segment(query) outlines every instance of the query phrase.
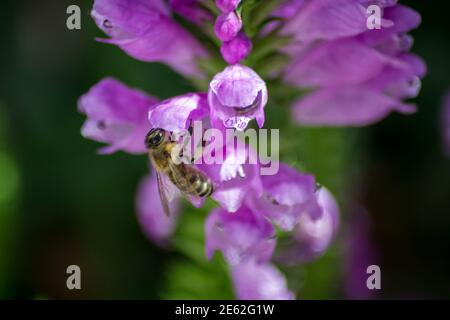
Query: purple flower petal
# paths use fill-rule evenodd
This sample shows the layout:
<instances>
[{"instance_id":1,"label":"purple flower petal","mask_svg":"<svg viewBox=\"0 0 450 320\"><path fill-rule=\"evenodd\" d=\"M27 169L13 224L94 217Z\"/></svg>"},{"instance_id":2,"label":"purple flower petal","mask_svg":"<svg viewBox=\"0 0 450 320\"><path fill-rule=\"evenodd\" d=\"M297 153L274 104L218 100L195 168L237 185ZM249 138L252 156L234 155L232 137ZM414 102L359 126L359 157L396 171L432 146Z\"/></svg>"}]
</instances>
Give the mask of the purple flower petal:
<instances>
[{"instance_id":1,"label":"purple flower petal","mask_svg":"<svg viewBox=\"0 0 450 320\"><path fill-rule=\"evenodd\" d=\"M85 114L87 118L81 130L82 135L87 138L100 142L109 144L109 146L103 148L98 152L106 154L113 153L119 150L125 151L131 153L145 153L146 149L144 143L145 136L150 128L146 115L152 105L157 102L156 98L147 95L141 91L135 89L131 89L113 78L105 78L90 89L90 91L81 97L78 102L78 108L80 112Z\"/></svg>"},{"instance_id":2,"label":"purple flower petal","mask_svg":"<svg viewBox=\"0 0 450 320\"><path fill-rule=\"evenodd\" d=\"M313 219L310 215L306 214L302 215L299 222L296 227L293 238L295 242L281 253L280 257L283 262L288 263L296 263L305 261L309 261L318 257L324 253L328 248L337 231L339 223L339 209L335 200L331 194L326 188L322 187L317 192L317 200L319 205L322 209L322 215L317 219Z\"/></svg>"},{"instance_id":3,"label":"purple flower petal","mask_svg":"<svg viewBox=\"0 0 450 320\"><path fill-rule=\"evenodd\" d=\"M407 32L418 27L421 22L421 17L419 13L413 9L406 6L400 5L396 5L385 9L384 14L384 18L393 21L394 23L393 27L386 29L392 32L402 33Z\"/></svg>"},{"instance_id":4,"label":"purple flower petal","mask_svg":"<svg viewBox=\"0 0 450 320\"><path fill-rule=\"evenodd\" d=\"M322 211L317 202L315 191L316 186L314 176L306 174L302 174L282 163L276 175L262 176L263 190L263 195L259 199L255 199L252 203L255 209L263 214L286 231L291 231L298 222L301 215L307 212L314 220L321 215Z\"/></svg>"},{"instance_id":5,"label":"purple flower petal","mask_svg":"<svg viewBox=\"0 0 450 320\"><path fill-rule=\"evenodd\" d=\"M347 85L358 84L367 81L376 76L387 66L406 67L401 60L396 59L386 56L354 39L342 40L326 42L310 50L299 58L287 68L288 71L285 78L287 81L303 87Z\"/></svg>"},{"instance_id":6,"label":"purple flower petal","mask_svg":"<svg viewBox=\"0 0 450 320\"><path fill-rule=\"evenodd\" d=\"M395 0L368 1L364 0L318 0L300 4L295 15L288 14L284 31L296 38L291 44L281 50L294 58L293 62L286 68L285 81L303 88L315 90L294 103L294 116L298 123L310 125L359 126L371 124L381 119L394 110L404 113L415 112L415 106L404 103L400 100L417 96L421 86L421 78L426 74L426 68L421 58L405 53L411 49L413 38L405 33L418 26L421 19L417 12L405 6L397 5ZM369 30L366 25L367 14L365 9L370 3L383 7L383 20L381 29Z\"/></svg>"},{"instance_id":7,"label":"purple flower petal","mask_svg":"<svg viewBox=\"0 0 450 320\"><path fill-rule=\"evenodd\" d=\"M246 300L291 300L295 299L294 294L288 290L286 280L284 276L276 267L269 263L265 263L259 264L253 261L249 261L232 267L232 277L236 294L239 299Z\"/></svg>"},{"instance_id":8,"label":"purple flower petal","mask_svg":"<svg viewBox=\"0 0 450 320\"><path fill-rule=\"evenodd\" d=\"M321 89L307 95L294 104L293 111L293 115L296 121L304 125L360 126L369 125L383 118L394 110L403 113L413 113L416 109L414 105L405 104L367 86L362 85L360 86L338 87L327 88Z\"/></svg>"},{"instance_id":9,"label":"purple flower petal","mask_svg":"<svg viewBox=\"0 0 450 320\"><path fill-rule=\"evenodd\" d=\"M405 36L405 33L417 27L421 22L421 17L417 12L410 8L399 5L394 6L384 10L384 18L393 22L393 27L369 30L360 36L362 40L368 44L384 52L392 52L392 48L398 51L402 51L409 50L412 44L412 38Z\"/></svg>"},{"instance_id":10,"label":"purple flower petal","mask_svg":"<svg viewBox=\"0 0 450 320\"><path fill-rule=\"evenodd\" d=\"M354 0L318 0L310 2L301 8L300 12L288 21L282 32L293 36L299 41L308 42L316 40L329 40L357 35L367 30L366 22L367 18L366 13L366 8Z\"/></svg>"},{"instance_id":11,"label":"purple flower petal","mask_svg":"<svg viewBox=\"0 0 450 320\"><path fill-rule=\"evenodd\" d=\"M158 194L157 180L154 174L151 176L146 176L142 181L139 186L136 199L136 208L138 219L143 231L149 239L159 245L165 245L168 239L174 230L178 214L179 198L175 198L169 204L171 216L166 215L162 207Z\"/></svg>"},{"instance_id":12,"label":"purple flower petal","mask_svg":"<svg viewBox=\"0 0 450 320\"><path fill-rule=\"evenodd\" d=\"M264 81L251 69L245 66L239 65L234 65L226 67L222 72L215 75L209 86L208 99L211 110L211 119L221 119L225 127L232 127L243 131L251 119L256 119L259 127L262 127L264 120L264 108L267 102L268 96L266 85Z\"/></svg>"},{"instance_id":13,"label":"purple flower petal","mask_svg":"<svg viewBox=\"0 0 450 320\"><path fill-rule=\"evenodd\" d=\"M157 104L149 111L148 118L152 128L161 128L170 131L177 131L189 128L191 122L203 119L209 115L209 107L207 103L207 96L203 93L191 93L165 100Z\"/></svg>"},{"instance_id":14,"label":"purple flower petal","mask_svg":"<svg viewBox=\"0 0 450 320\"><path fill-rule=\"evenodd\" d=\"M199 75L195 60L200 57L206 57L206 52L198 41L168 16L168 11L163 1L159 0L152 1L106 0L96 0L91 14L99 28L103 30L111 38L101 41L117 45L131 56L139 60L151 62L165 62L181 73L188 76Z\"/></svg>"},{"instance_id":15,"label":"purple flower petal","mask_svg":"<svg viewBox=\"0 0 450 320\"><path fill-rule=\"evenodd\" d=\"M402 60L408 68L397 68L389 67L384 69L382 73L367 83L367 85L376 90L382 91L390 97L400 99L413 98L417 96L421 88L421 78L426 74L426 67L422 59L414 55L405 53L396 57Z\"/></svg>"},{"instance_id":16,"label":"purple flower petal","mask_svg":"<svg viewBox=\"0 0 450 320\"><path fill-rule=\"evenodd\" d=\"M319 206L322 208L322 214L319 219L313 219L307 215L303 215L301 221L298 226L295 237L298 242L307 242L311 251L315 253L322 253L328 247L338 228L339 220L339 209L335 200L331 193L324 187L321 187L317 192L317 198Z\"/></svg>"},{"instance_id":17,"label":"purple flower petal","mask_svg":"<svg viewBox=\"0 0 450 320\"><path fill-rule=\"evenodd\" d=\"M206 255L210 260L216 250L221 250L229 264L235 265L253 258L259 262L270 260L276 243L275 236L275 230L270 222L257 213L252 211L246 207L241 207L237 212L231 213L221 208L213 210L208 217L205 225L206 243Z\"/></svg>"},{"instance_id":18,"label":"purple flower petal","mask_svg":"<svg viewBox=\"0 0 450 320\"><path fill-rule=\"evenodd\" d=\"M260 169L257 159L257 154L248 146L242 146L239 142L235 148L233 140L219 150L224 155L222 163L217 163L209 164L213 161L204 161L207 156L205 153L203 163L196 166L201 170L213 181L215 188L212 198L218 202L221 206L230 212L236 212L241 206L246 198L252 195L258 197L262 195L262 187L259 169Z\"/></svg>"}]
</instances>

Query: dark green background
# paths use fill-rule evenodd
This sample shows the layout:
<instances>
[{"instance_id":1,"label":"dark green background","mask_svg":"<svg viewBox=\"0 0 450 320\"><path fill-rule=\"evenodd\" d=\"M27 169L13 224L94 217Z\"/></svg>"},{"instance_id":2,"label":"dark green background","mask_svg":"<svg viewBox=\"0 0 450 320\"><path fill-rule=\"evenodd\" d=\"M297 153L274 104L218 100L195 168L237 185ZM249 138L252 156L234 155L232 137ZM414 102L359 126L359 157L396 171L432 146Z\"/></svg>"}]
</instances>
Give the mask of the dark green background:
<instances>
[{"instance_id":1,"label":"dark green background","mask_svg":"<svg viewBox=\"0 0 450 320\"><path fill-rule=\"evenodd\" d=\"M118 153L110 156L97 156L97 143L83 139L79 133L84 117L76 112L76 100L104 76L114 76L131 86L138 87L160 98L165 98L191 90L188 83L165 66L135 61L115 47L95 42L94 37L102 35L89 16L91 1L23 1L2 1L0 12L0 206L0 298L228 298L232 296L224 265L219 256L209 265L203 257L202 221L206 211L188 210L174 239L174 250L162 250L152 245L141 232L134 213L134 199L137 182L148 171L147 158ZM426 60L429 70L418 100L419 112L411 116L392 115L381 123L361 129L300 129L300 145L291 148L282 156L286 161L299 162L307 170L312 172L337 195L345 211L351 202L358 202L367 208L373 220L373 233L383 277L383 290L373 297L392 298L448 298L450 294L450 161L442 153L439 123L440 106L443 94L450 86L449 6L443 2L403 1L423 13L423 25L412 33L416 40L413 50ZM300 298L345 298L344 289L342 241L346 236L341 234L331 251L317 262L286 271L294 280L292 287L300 289ZM69 4L79 4L83 10L82 31L70 31L65 28L66 9ZM65 286L65 268L71 264L81 265L82 273L82 291L68 291ZM281 127L281 137L286 139L290 131ZM344 218L342 234L348 229Z\"/></svg>"}]
</instances>

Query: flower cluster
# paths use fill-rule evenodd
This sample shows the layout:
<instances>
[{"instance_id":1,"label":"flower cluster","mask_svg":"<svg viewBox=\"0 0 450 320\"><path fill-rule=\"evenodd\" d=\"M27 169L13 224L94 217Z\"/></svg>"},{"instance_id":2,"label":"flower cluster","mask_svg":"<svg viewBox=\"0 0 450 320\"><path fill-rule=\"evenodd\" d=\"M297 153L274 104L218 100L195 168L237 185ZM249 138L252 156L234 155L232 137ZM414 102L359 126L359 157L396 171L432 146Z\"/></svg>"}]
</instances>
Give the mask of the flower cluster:
<instances>
[{"instance_id":1,"label":"flower cluster","mask_svg":"<svg viewBox=\"0 0 450 320\"><path fill-rule=\"evenodd\" d=\"M211 1L189 0L134 0L96 0L92 12L95 23L110 37L101 41L116 45L137 60L165 63L189 79L207 81L208 85L199 92L188 93L162 101L110 78L103 79L79 99L79 111L88 116L81 133L86 137L109 145L99 150L104 154L121 150L135 154L145 154L144 137L151 128L160 128L173 133L188 129L194 121L200 121L215 129L244 131L253 119L261 129L265 121L265 108L268 102L268 83L273 80L297 87L299 92L309 92L292 104L293 119L299 123L314 125L364 125L380 119L390 111L412 112L414 107L401 101L417 94L420 80L426 70L420 59L408 52L413 39L405 33L419 24L419 17L415 12L392 1L374 1L384 9L384 29L367 31L365 6L371 1L359 0L297 0L275 1L217 0L214 7ZM234 141L228 141L222 146L223 162L219 164L195 164L214 184L213 199L220 205L210 213L205 223L206 254L210 259L216 251L220 251L229 265L237 297L244 299L292 299L295 295L288 289L286 280L272 260L277 241L276 227L286 233L292 241L277 252L280 261L288 263L304 262L320 256L328 247L337 231L339 220L338 205L326 187L319 187L313 175L300 172L286 164L280 164L278 173L270 176L260 175L261 162L248 163L247 159L256 153L250 145L235 146ZM172 215L166 216L158 199L156 177L154 173L143 179L137 194L137 212L144 231L156 243L167 244L179 214L179 195L175 196L170 203ZM210 37L209 46L196 39L195 31ZM174 14L191 24L192 33L180 25ZM211 72L211 67L223 63L227 63L224 69ZM263 78L256 71L261 65L266 66ZM202 202L188 198L196 206L202 206ZM220 51L222 60L218 62L215 50ZM250 54L254 41L254 54Z\"/></svg>"},{"instance_id":2,"label":"flower cluster","mask_svg":"<svg viewBox=\"0 0 450 320\"><path fill-rule=\"evenodd\" d=\"M289 1L276 15L289 19L281 28L281 33L296 39L281 50L292 59L282 77L286 82L312 91L293 104L293 116L298 123L309 125L349 125L358 126L370 124L381 119L393 110L403 113L410 113L416 110L414 105L403 103L403 99L416 97L420 89L420 78L424 76L426 67L420 58L408 52L412 46L413 38L406 33L420 24L420 15L410 8L397 4L397 0L389 1L360 0L308 1ZM371 4L375 4L382 9L381 29L368 29L366 8Z\"/></svg>"}]
</instances>

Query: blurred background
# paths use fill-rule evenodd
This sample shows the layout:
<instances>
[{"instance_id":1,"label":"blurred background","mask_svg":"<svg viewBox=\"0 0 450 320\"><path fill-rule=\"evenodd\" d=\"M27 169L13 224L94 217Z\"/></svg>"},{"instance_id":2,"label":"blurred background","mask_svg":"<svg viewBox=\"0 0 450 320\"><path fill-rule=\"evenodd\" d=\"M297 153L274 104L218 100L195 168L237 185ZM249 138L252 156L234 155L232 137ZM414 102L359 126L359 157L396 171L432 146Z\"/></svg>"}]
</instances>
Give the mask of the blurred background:
<instances>
[{"instance_id":1,"label":"blurred background","mask_svg":"<svg viewBox=\"0 0 450 320\"><path fill-rule=\"evenodd\" d=\"M233 298L231 284L221 257L217 255L210 264L204 257L203 221L208 209L194 210L187 205L170 248L163 249L152 244L141 231L135 215L135 192L140 179L149 171L146 157L118 153L111 156L96 155L99 144L83 139L79 133L84 117L76 111L77 98L105 76L114 76L130 86L140 88L160 98L165 98L192 90L188 83L165 66L135 61L117 48L93 40L102 35L89 16L92 1L41 1L23 0L18 1L2 1L0 16L2 47L0 51L0 298L55 299L97 298L102 299L175 299L179 298L200 299ZM343 217L340 234L329 252L314 262L294 267L282 268L300 299L397 298L450 298L450 159L443 155L440 127L440 112L443 95L450 86L450 48L448 14L450 7L444 2L430 4L423 1L400 1L420 11L423 18L422 26L412 33L415 39L414 51L426 60L429 71L417 101L419 112L413 116L392 115L378 124L359 129L299 129L299 144L283 160L299 159L303 168L312 173L338 197ZM379 264L382 274L382 291L365 291L365 268L371 264ZM66 27L66 8L73 3L82 8L82 30L69 31ZM72 264L80 265L82 272L82 290L66 290L66 267Z\"/></svg>"}]
</instances>

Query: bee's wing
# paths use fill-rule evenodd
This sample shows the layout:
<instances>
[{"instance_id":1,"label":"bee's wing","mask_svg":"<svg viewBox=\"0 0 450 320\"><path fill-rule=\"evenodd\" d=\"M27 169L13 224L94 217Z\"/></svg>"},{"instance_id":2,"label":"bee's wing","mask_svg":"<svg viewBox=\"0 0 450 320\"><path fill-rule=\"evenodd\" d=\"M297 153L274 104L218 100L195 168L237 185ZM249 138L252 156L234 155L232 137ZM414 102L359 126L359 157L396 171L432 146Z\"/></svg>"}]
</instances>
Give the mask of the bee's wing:
<instances>
[{"instance_id":1,"label":"bee's wing","mask_svg":"<svg viewBox=\"0 0 450 320\"><path fill-rule=\"evenodd\" d=\"M168 161L168 167L172 174L172 177L176 186L184 185L185 183L186 182L182 181L182 177L180 177L180 174L176 164L170 161Z\"/></svg>"},{"instance_id":2,"label":"bee's wing","mask_svg":"<svg viewBox=\"0 0 450 320\"><path fill-rule=\"evenodd\" d=\"M200 208L204 201L204 199L194 195L186 193L181 190L177 188L177 190L195 206ZM178 172L177 168L175 164L171 162L169 162L169 168L172 172L172 174L173 178L178 186L187 184L186 183L186 181L183 181L183 178L181 178Z\"/></svg>"},{"instance_id":3,"label":"bee's wing","mask_svg":"<svg viewBox=\"0 0 450 320\"><path fill-rule=\"evenodd\" d=\"M162 182L161 175L159 172L156 173L158 190L162 207L163 207L164 213L168 216L170 215L170 211L169 204L166 193L165 188Z\"/></svg>"},{"instance_id":4,"label":"bee's wing","mask_svg":"<svg viewBox=\"0 0 450 320\"><path fill-rule=\"evenodd\" d=\"M171 215L170 214L169 202L170 202L174 199L175 195L175 188L165 175L160 174L157 170L156 173L158 190L162 206L164 211L167 216Z\"/></svg>"}]
</instances>

